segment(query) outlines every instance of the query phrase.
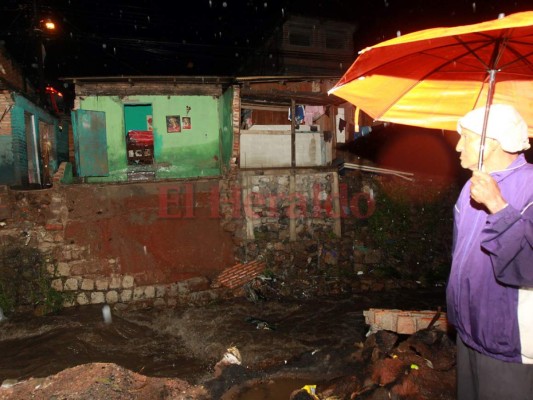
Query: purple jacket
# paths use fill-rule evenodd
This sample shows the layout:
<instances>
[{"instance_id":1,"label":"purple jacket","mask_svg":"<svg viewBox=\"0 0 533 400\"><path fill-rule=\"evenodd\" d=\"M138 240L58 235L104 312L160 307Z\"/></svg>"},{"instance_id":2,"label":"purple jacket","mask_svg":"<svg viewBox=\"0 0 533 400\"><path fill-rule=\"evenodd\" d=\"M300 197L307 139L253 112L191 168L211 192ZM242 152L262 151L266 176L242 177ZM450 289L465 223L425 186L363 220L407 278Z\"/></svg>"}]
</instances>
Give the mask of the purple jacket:
<instances>
[{"instance_id":1,"label":"purple jacket","mask_svg":"<svg viewBox=\"0 0 533 400\"><path fill-rule=\"evenodd\" d=\"M447 313L449 321L455 326L463 342L479 352L491 357L510 362L533 364L533 165L527 163L524 156L520 155L506 170L491 173L492 177L497 181L503 196L510 205L497 213L491 215L470 200L470 180L464 187L456 204L454 214L455 219L452 268L447 288Z\"/></svg>"}]
</instances>

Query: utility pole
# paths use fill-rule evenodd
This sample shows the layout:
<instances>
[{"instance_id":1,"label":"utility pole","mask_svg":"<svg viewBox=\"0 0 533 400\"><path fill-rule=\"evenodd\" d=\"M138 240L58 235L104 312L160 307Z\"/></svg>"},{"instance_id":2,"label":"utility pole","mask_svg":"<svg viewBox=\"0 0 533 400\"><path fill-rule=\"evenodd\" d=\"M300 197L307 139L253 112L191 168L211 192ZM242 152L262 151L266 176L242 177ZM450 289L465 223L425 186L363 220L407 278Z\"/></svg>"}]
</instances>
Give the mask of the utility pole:
<instances>
[{"instance_id":1,"label":"utility pole","mask_svg":"<svg viewBox=\"0 0 533 400\"><path fill-rule=\"evenodd\" d=\"M44 57L43 50L44 48L41 21L37 0L33 0L33 31L36 36L37 48L37 52L38 84L38 89L40 105L44 107L46 104L45 81L44 68Z\"/></svg>"}]
</instances>

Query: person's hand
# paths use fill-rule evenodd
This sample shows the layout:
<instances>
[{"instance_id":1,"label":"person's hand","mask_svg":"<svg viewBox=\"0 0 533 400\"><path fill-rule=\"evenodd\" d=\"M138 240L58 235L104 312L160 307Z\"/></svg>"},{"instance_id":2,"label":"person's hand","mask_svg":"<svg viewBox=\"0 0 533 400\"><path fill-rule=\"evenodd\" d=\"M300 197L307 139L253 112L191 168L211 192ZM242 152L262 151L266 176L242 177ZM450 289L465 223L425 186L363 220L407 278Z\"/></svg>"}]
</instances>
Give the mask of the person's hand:
<instances>
[{"instance_id":1,"label":"person's hand","mask_svg":"<svg viewBox=\"0 0 533 400\"><path fill-rule=\"evenodd\" d=\"M488 209L491 214L493 214L501 210L507 206L507 201L502 197L500 189L496 181L487 173L478 171L474 171L471 180L471 186L470 190L471 198L478 203L483 205Z\"/></svg>"}]
</instances>

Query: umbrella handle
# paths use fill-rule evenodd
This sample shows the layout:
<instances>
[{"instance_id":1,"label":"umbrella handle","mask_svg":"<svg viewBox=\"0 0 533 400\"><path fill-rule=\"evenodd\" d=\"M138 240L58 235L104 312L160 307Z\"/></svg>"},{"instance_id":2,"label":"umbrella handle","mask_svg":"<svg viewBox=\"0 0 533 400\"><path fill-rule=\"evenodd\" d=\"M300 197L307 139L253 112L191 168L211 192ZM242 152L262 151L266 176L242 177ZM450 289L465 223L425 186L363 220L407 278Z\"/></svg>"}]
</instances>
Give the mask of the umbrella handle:
<instances>
[{"instance_id":1,"label":"umbrella handle","mask_svg":"<svg viewBox=\"0 0 533 400\"><path fill-rule=\"evenodd\" d=\"M489 72L489 88L488 93L483 122L482 130L481 134L479 154L478 165L478 170L481 171L483 166L483 162L485 146L486 138L486 132L490 108L493 98L495 83L495 79L497 70L491 69Z\"/></svg>"}]
</instances>

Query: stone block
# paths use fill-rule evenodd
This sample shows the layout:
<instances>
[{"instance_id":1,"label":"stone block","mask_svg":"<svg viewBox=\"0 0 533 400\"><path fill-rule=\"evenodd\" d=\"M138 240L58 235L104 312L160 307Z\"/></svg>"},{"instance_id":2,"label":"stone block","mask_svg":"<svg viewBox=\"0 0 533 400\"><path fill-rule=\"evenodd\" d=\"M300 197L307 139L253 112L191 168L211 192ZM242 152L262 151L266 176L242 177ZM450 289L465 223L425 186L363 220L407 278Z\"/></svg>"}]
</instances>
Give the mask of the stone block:
<instances>
[{"instance_id":1,"label":"stone block","mask_svg":"<svg viewBox=\"0 0 533 400\"><path fill-rule=\"evenodd\" d=\"M172 283L169 287L169 296L174 297L175 297L178 295L179 287L178 283Z\"/></svg>"},{"instance_id":2,"label":"stone block","mask_svg":"<svg viewBox=\"0 0 533 400\"><path fill-rule=\"evenodd\" d=\"M94 275L102 275L102 269L97 261L89 261L75 260L70 263L70 275L87 275L91 274Z\"/></svg>"},{"instance_id":3,"label":"stone block","mask_svg":"<svg viewBox=\"0 0 533 400\"><path fill-rule=\"evenodd\" d=\"M134 277L132 276L127 275L123 277L122 282L122 288L127 289L133 288L134 282Z\"/></svg>"},{"instance_id":4,"label":"stone block","mask_svg":"<svg viewBox=\"0 0 533 400\"><path fill-rule=\"evenodd\" d=\"M38 249L43 253L45 253L49 251L54 247L51 243L45 242L40 242L38 245Z\"/></svg>"},{"instance_id":5,"label":"stone block","mask_svg":"<svg viewBox=\"0 0 533 400\"><path fill-rule=\"evenodd\" d=\"M77 278L70 278L66 280L64 286L64 290L69 291L73 291L78 290L79 287L78 280Z\"/></svg>"},{"instance_id":6,"label":"stone block","mask_svg":"<svg viewBox=\"0 0 533 400\"><path fill-rule=\"evenodd\" d=\"M136 287L133 292L133 300L139 300L144 298L144 287Z\"/></svg>"},{"instance_id":7,"label":"stone block","mask_svg":"<svg viewBox=\"0 0 533 400\"><path fill-rule=\"evenodd\" d=\"M146 298L155 298L155 287L153 286L146 286L144 292L145 299Z\"/></svg>"},{"instance_id":8,"label":"stone block","mask_svg":"<svg viewBox=\"0 0 533 400\"><path fill-rule=\"evenodd\" d=\"M155 286L155 297L160 298L165 296L167 290L167 286L165 285L159 285Z\"/></svg>"},{"instance_id":9,"label":"stone block","mask_svg":"<svg viewBox=\"0 0 533 400\"><path fill-rule=\"evenodd\" d=\"M103 291L108 290L109 286L109 282L108 282L107 278L98 278L100 279L96 279L95 285L97 290L101 290Z\"/></svg>"},{"instance_id":10,"label":"stone block","mask_svg":"<svg viewBox=\"0 0 533 400\"><path fill-rule=\"evenodd\" d=\"M122 278L120 275L112 275L109 282L109 289L117 289L121 288Z\"/></svg>"},{"instance_id":11,"label":"stone block","mask_svg":"<svg viewBox=\"0 0 533 400\"><path fill-rule=\"evenodd\" d=\"M210 289L209 288L210 284L209 280L205 277L195 277L178 283L178 291L180 294L184 294L192 292L196 292Z\"/></svg>"},{"instance_id":12,"label":"stone block","mask_svg":"<svg viewBox=\"0 0 533 400\"><path fill-rule=\"evenodd\" d=\"M89 304L89 300L86 294L84 293L79 293L77 297L77 304L81 305L85 305Z\"/></svg>"},{"instance_id":13,"label":"stone block","mask_svg":"<svg viewBox=\"0 0 533 400\"><path fill-rule=\"evenodd\" d=\"M155 298L153 305L156 307L165 307L166 305L166 304L165 300L161 298L157 298L156 300Z\"/></svg>"},{"instance_id":14,"label":"stone block","mask_svg":"<svg viewBox=\"0 0 533 400\"><path fill-rule=\"evenodd\" d=\"M64 300L62 305L66 308L67 307L72 307L76 305L77 304L75 299L73 298L68 299Z\"/></svg>"},{"instance_id":15,"label":"stone block","mask_svg":"<svg viewBox=\"0 0 533 400\"><path fill-rule=\"evenodd\" d=\"M91 298L91 304L101 304L105 302L105 296L103 292L92 292L90 296Z\"/></svg>"},{"instance_id":16,"label":"stone block","mask_svg":"<svg viewBox=\"0 0 533 400\"><path fill-rule=\"evenodd\" d=\"M48 273L53 276L56 276L56 266L53 264L48 264L46 267Z\"/></svg>"},{"instance_id":17,"label":"stone block","mask_svg":"<svg viewBox=\"0 0 533 400\"><path fill-rule=\"evenodd\" d=\"M81 289L84 290L90 291L94 290L94 280L92 279L87 279L87 278L82 280Z\"/></svg>"},{"instance_id":18,"label":"stone block","mask_svg":"<svg viewBox=\"0 0 533 400\"><path fill-rule=\"evenodd\" d=\"M178 302L177 299L178 298L173 297L175 298L168 298L167 301L167 305L171 307L172 307L176 306Z\"/></svg>"},{"instance_id":19,"label":"stone block","mask_svg":"<svg viewBox=\"0 0 533 400\"><path fill-rule=\"evenodd\" d=\"M72 253L70 249L67 249L63 250L61 255L63 260L68 261L72 260Z\"/></svg>"},{"instance_id":20,"label":"stone block","mask_svg":"<svg viewBox=\"0 0 533 400\"><path fill-rule=\"evenodd\" d=\"M123 290L120 294L120 300L123 302L128 302L132 300L132 290L128 290L130 289L126 290Z\"/></svg>"},{"instance_id":21,"label":"stone block","mask_svg":"<svg viewBox=\"0 0 533 400\"><path fill-rule=\"evenodd\" d=\"M71 269L69 264L64 262L59 262L57 266L57 274L60 276L70 276L71 274Z\"/></svg>"},{"instance_id":22,"label":"stone block","mask_svg":"<svg viewBox=\"0 0 533 400\"><path fill-rule=\"evenodd\" d=\"M117 291L113 290L107 292L105 296L106 302L110 304L116 303L119 301L119 297Z\"/></svg>"},{"instance_id":23,"label":"stone block","mask_svg":"<svg viewBox=\"0 0 533 400\"><path fill-rule=\"evenodd\" d=\"M79 249L73 249L71 252L71 259L74 260L80 260L84 259L83 254L83 250Z\"/></svg>"},{"instance_id":24,"label":"stone block","mask_svg":"<svg viewBox=\"0 0 533 400\"><path fill-rule=\"evenodd\" d=\"M55 290L60 292L63 291L63 283L61 279L53 279L51 283L51 287Z\"/></svg>"}]
</instances>

